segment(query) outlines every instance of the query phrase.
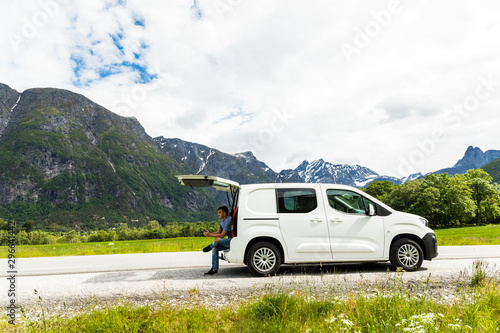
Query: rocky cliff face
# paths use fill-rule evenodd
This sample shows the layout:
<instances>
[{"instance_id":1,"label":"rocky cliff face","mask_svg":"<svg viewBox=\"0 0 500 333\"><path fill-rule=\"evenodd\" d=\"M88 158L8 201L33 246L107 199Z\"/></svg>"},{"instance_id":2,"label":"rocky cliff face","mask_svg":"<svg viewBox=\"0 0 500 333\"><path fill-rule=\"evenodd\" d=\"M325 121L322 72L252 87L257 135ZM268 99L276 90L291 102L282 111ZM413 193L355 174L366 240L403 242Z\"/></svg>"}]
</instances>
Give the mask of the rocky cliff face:
<instances>
[{"instance_id":1,"label":"rocky cliff face","mask_svg":"<svg viewBox=\"0 0 500 333\"><path fill-rule=\"evenodd\" d=\"M10 120L10 118L14 108L16 107L20 97L20 93L12 89L8 86L0 83L0 137L1 137Z\"/></svg>"}]
</instances>

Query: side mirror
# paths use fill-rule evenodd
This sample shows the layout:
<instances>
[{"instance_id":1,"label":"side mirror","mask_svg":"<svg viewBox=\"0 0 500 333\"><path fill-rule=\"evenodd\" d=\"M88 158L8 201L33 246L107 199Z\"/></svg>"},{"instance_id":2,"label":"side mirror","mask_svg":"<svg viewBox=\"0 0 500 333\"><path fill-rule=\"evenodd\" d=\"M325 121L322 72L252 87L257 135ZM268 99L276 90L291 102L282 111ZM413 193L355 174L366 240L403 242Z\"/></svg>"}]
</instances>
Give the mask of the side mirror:
<instances>
[{"instance_id":1,"label":"side mirror","mask_svg":"<svg viewBox=\"0 0 500 333\"><path fill-rule=\"evenodd\" d=\"M368 208L367 215L372 216L376 215L376 213L375 208L373 204L369 203L368 206Z\"/></svg>"}]
</instances>

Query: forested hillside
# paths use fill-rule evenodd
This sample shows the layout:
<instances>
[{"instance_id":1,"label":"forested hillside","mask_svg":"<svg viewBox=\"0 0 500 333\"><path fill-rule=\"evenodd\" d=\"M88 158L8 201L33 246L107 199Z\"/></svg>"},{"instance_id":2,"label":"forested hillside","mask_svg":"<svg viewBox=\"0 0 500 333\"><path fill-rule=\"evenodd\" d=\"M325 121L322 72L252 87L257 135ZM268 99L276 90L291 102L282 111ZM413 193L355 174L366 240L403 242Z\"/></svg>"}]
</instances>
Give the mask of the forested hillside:
<instances>
[{"instance_id":1,"label":"forested hillside","mask_svg":"<svg viewBox=\"0 0 500 333\"><path fill-rule=\"evenodd\" d=\"M482 169L492 176L494 182L499 183L500 183L500 158L499 158L487 164L480 168Z\"/></svg>"}]
</instances>

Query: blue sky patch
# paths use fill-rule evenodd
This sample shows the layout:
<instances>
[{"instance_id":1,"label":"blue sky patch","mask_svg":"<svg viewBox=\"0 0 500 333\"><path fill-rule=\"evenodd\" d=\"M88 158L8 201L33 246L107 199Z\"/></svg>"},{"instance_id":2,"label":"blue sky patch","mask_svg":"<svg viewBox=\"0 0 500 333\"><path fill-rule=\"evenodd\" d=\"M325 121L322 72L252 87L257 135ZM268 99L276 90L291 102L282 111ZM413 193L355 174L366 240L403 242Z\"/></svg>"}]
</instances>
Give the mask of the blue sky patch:
<instances>
[{"instance_id":1,"label":"blue sky patch","mask_svg":"<svg viewBox=\"0 0 500 333\"><path fill-rule=\"evenodd\" d=\"M137 84L145 84L157 78L157 74L150 73L146 65L141 60L143 51L147 50L148 46L143 43L139 52L133 52L133 60L123 60L119 62L108 63L104 63L103 57L92 48L88 49L81 47L79 49L80 53L71 55L71 63L74 75L73 84L78 87L89 86L94 82L110 76L126 72L131 72L135 73L137 77L133 82ZM122 42L123 38L123 33L111 34L110 35L114 45L122 56L126 53L125 47ZM97 74L98 78L92 79L86 78L84 74L89 72L93 72ZM96 63L90 60L99 59L99 64L91 68L89 62ZM97 45L101 42L93 42L92 45Z\"/></svg>"},{"instance_id":2,"label":"blue sky patch","mask_svg":"<svg viewBox=\"0 0 500 333\"><path fill-rule=\"evenodd\" d=\"M214 121L213 123L215 124L228 120L235 118L240 118L242 119L240 125L246 123L251 120L251 119L254 114L252 113L243 111L242 104L235 106L235 109L237 109L237 111L232 112L228 115Z\"/></svg>"}]
</instances>

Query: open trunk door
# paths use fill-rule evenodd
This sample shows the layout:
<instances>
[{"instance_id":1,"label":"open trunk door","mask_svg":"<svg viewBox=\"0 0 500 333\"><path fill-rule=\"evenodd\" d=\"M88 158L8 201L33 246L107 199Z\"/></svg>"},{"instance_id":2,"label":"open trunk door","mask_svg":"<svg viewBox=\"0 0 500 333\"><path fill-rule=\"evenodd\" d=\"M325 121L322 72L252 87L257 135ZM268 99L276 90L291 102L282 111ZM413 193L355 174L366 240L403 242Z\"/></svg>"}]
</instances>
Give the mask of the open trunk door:
<instances>
[{"instance_id":1,"label":"open trunk door","mask_svg":"<svg viewBox=\"0 0 500 333\"><path fill-rule=\"evenodd\" d=\"M232 219L232 226L231 237L233 238L237 236L237 225L238 197L240 185L236 182L218 177L198 175L179 175L175 177L177 177L181 185L187 186L192 188L199 187L203 187L207 188L212 187L219 191L226 192L228 202L228 206L230 209L229 213Z\"/></svg>"},{"instance_id":2,"label":"open trunk door","mask_svg":"<svg viewBox=\"0 0 500 333\"><path fill-rule=\"evenodd\" d=\"M199 187L210 187L214 188L219 191L227 192L228 201L230 209L232 210L236 208L238 192L240 187L239 183L229 180L217 177L212 176L196 175L179 175L175 177L177 177L181 185L187 186L192 188Z\"/></svg>"},{"instance_id":3,"label":"open trunk door","mask_svg":"<svg viewBox=\"0 0 500 333\"><path fill-rule=\"evenodd\" d=\"M212 187L219 191L232 192L237 191L240 187L239 183L229 180L217 177L210 176L196 175L179 175L175 177L177 177L181 185L192 187Z\"/></svg>"}]
</instances>

